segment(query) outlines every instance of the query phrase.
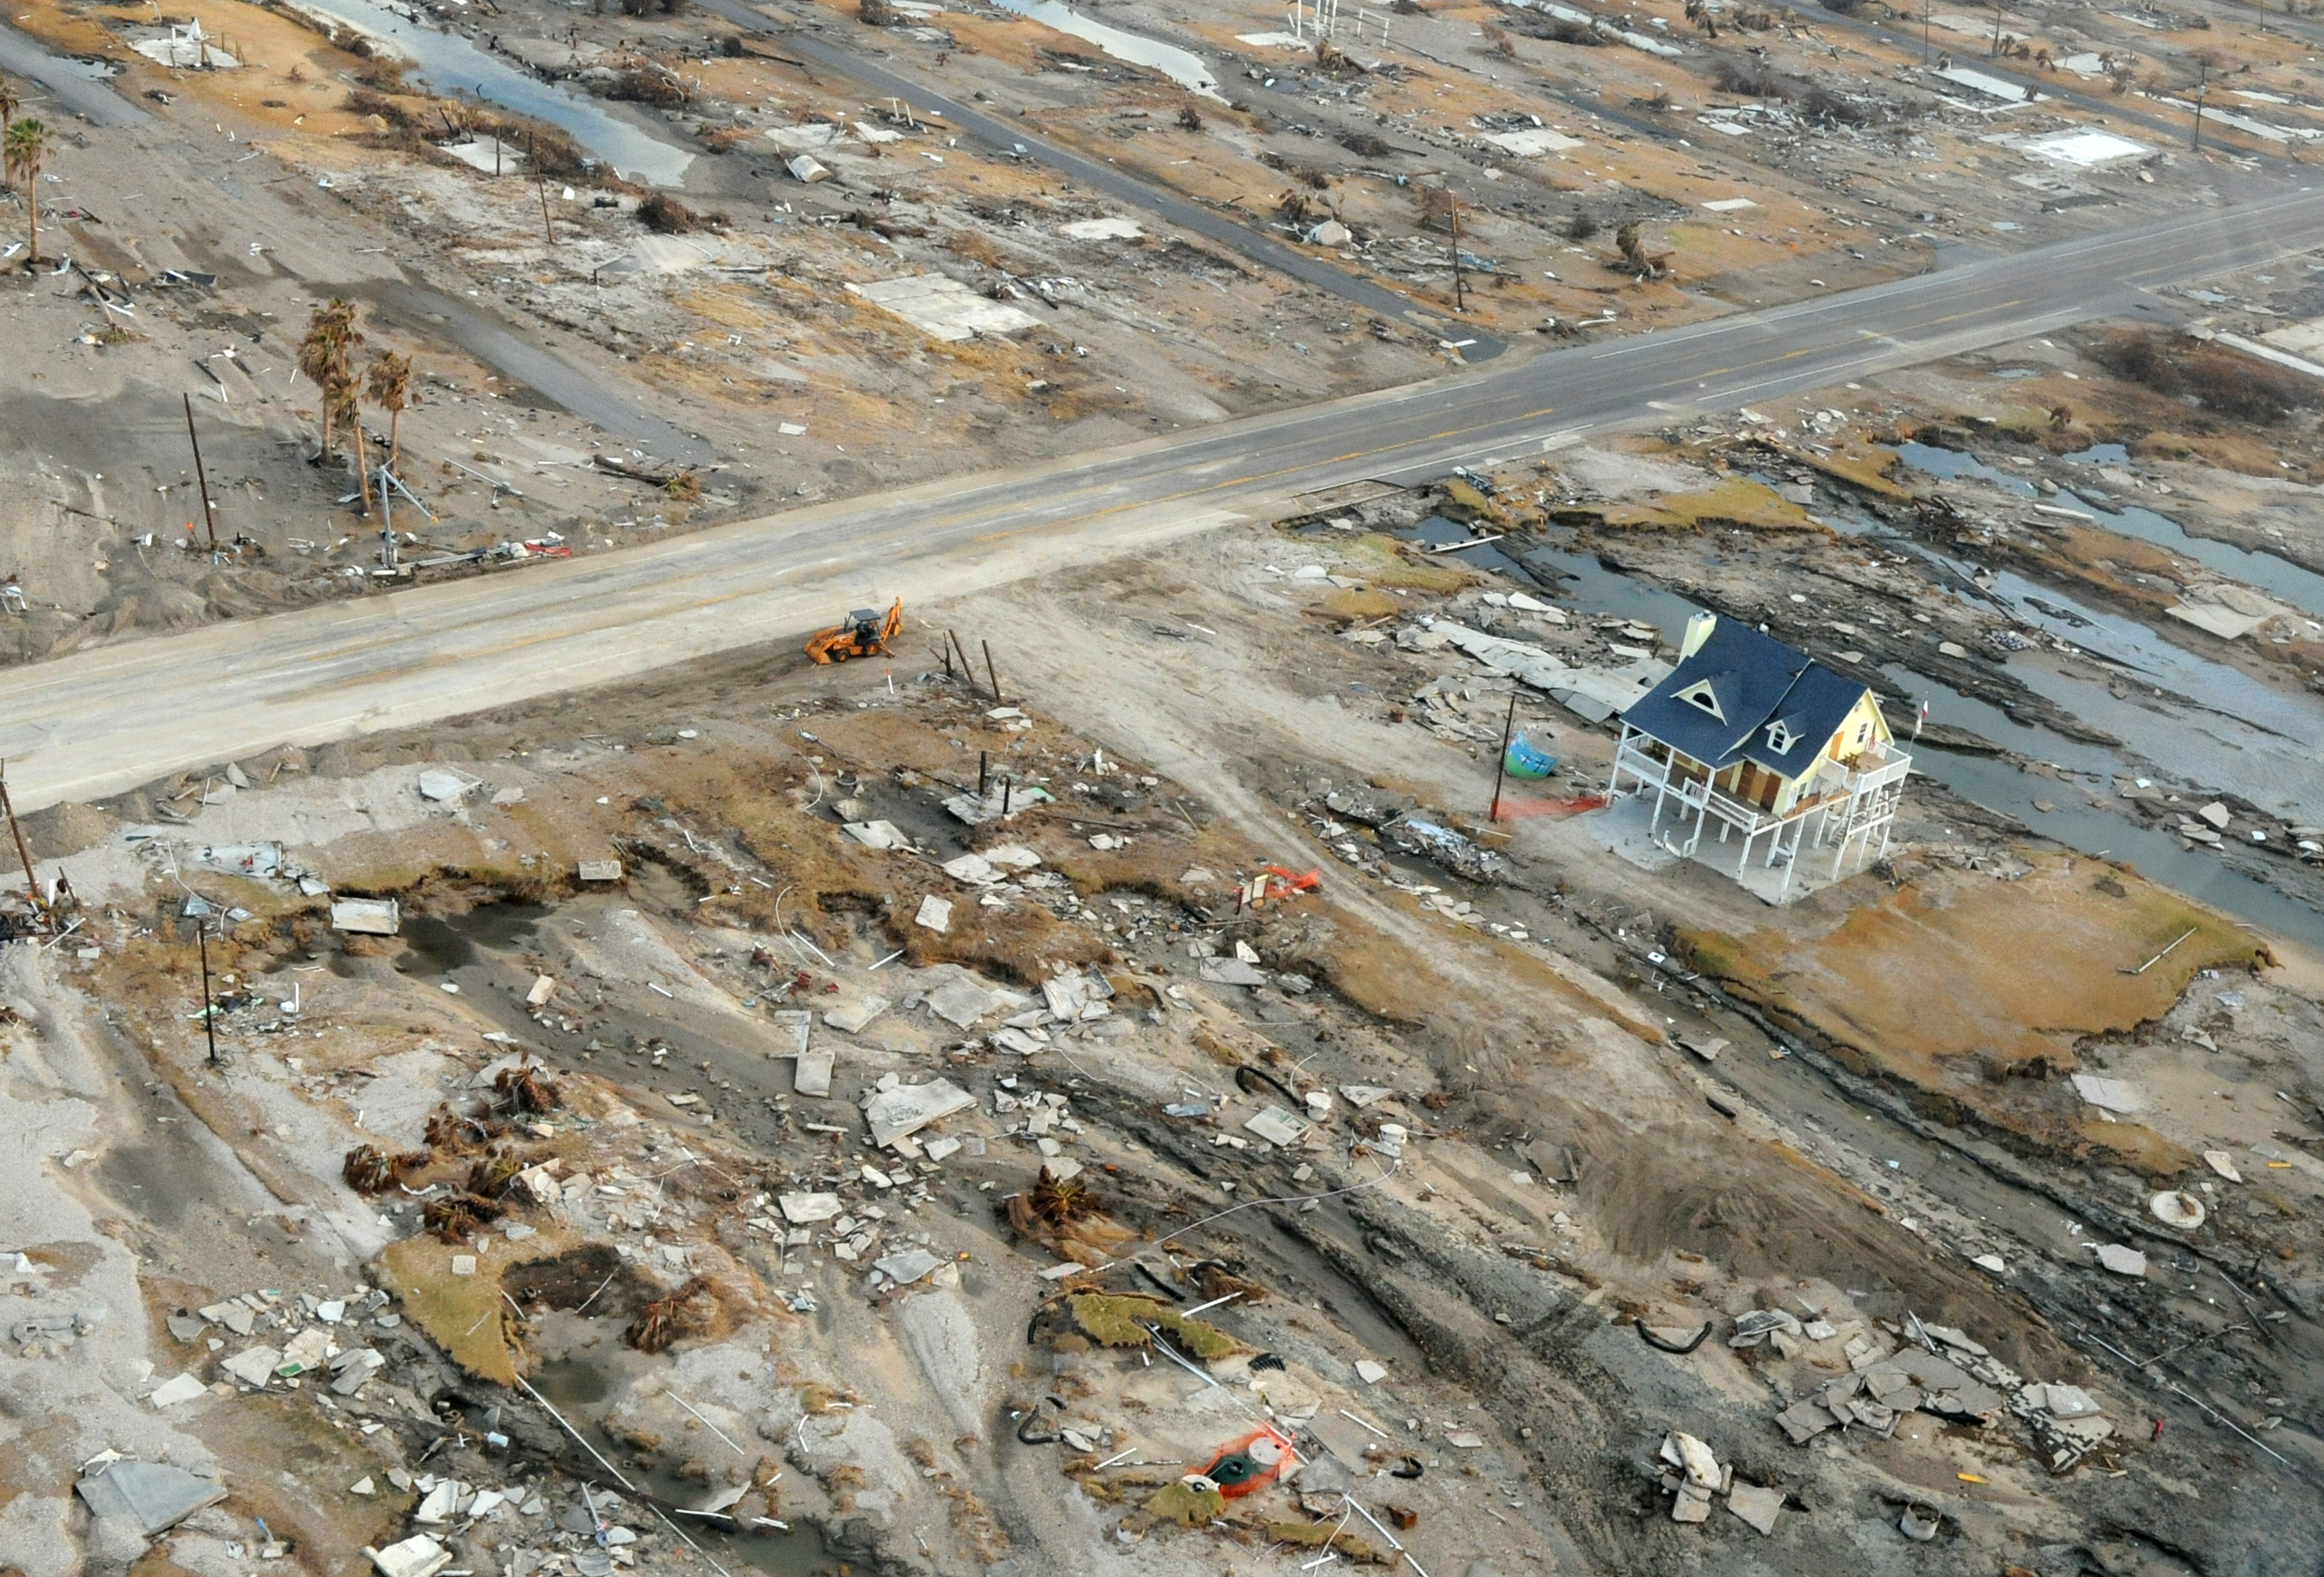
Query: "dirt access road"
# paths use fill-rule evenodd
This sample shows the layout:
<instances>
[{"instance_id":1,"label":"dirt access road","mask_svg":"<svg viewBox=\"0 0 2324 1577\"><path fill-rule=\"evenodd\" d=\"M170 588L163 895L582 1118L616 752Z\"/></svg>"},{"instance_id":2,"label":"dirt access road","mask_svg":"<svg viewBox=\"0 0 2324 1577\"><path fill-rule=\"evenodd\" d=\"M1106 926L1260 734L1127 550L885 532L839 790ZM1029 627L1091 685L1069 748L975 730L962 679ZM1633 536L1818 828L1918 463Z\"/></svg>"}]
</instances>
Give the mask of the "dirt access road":
<instances>
[{"instance_id":1,"label":"dirt access road","mask_svg":"<svg viewBox=\"0 0 2324 1577\"><path fill-rule=\"evenodd\" d=\"M1385 391L966 483L952 481L779 515L512 578L445 586L79 654L0 680L0 744L21 806L89 798L284 742L319 742L622 678L682 659L782 638L899 594L916 605L1221 525L1295 512L1301 495L1363 479L1413 480L1522 451L1563 434L1732 405L1927 360L2108 313L2148 309L2146 289L2282 255L2324 243L2324 196L2299 192L2218 218L2177 219L1660 335L1504 363L1458 379Z\"/></svg>"}]
</instances>

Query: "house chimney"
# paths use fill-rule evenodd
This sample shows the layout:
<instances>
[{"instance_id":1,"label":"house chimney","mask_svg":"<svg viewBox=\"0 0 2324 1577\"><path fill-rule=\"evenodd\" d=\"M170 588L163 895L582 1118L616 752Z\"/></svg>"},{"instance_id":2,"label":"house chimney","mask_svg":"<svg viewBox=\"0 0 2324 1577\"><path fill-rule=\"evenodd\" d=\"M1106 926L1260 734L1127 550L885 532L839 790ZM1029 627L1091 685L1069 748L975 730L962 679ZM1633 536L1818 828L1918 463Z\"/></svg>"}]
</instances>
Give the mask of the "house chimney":
<instances>
[{"instance_id":1,"label":"house chimney","mask_svg":"<svg viewBox=\"0 0 2324 1577\"><path fill-rule=\"evenodd\" d=\"M1690 618L1684 634L1681 650L1681 661L1692 657L1709 638L1718 621L1717 614L1706 611L1697 613Z\"/></svg>"}]
</instances>

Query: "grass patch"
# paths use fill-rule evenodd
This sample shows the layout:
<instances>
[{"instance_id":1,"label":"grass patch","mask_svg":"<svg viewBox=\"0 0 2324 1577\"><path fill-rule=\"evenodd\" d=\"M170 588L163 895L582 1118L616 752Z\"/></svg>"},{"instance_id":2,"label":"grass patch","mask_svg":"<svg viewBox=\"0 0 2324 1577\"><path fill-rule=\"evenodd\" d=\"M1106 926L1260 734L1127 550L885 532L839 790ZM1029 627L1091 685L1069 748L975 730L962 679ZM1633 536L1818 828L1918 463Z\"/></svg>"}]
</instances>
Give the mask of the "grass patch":
<instances>
[{"instance_id":1,"label":"grass patch","mask_svg":"<svg viewBox=\"0 0 2324 1577\"><path fill-rule=\"evenodd\" d=\"M1416 561L1406 554L1405 543L1382 533L1368 533L1342 545L1343 557L1351 573L1359 574L1376 587L1413 589L1448 594L1461 590L1474 578L1470 571L1456 567Z\"/></svg>"},{"instance_id":2,"label":"grass patch","mask_svg":"<svg viewBox=\"0 0 2324 1577\"><path fill-rule=\"evenodd\" d=\"M1948 1122L1967 1114L2064 1149L2104 1145L2142 1169L2185 1165L2185 1152L2135 1124L2086 1124L2063 1084L2041 1076L2077 1066L2076 1046L2087 1037L2126 1034L2168 1012L2200 970L2267 963L2266 950L2230 922L2129 872L2070 855L2044 853L2015 881L1950 868L1932 870L1854 911L1821 936L1771 926L1740 936L1681 928L1677 942L1692 963L1741 997L1812 1029L1857 1071L1893 1078L1922 1093ZM2142 975L2128 973L2191 929L2194 934ZM2093 870L2113 877L2123 896L2099 890L2090 880Z\"/></svg>"},{"instance_id":3,"label":"grass patch","mask_svg":"<svg viewBox=\"0 0 2324 1577\"><path fill-rule=\"evenodd\" d=\"M1780 450L1786 459L1849 485L1894 501L1912 498L1912 491L1893 478L1902 458L1897 450L1880 445L1851 444L1825 455L1785 447Z\"/></svg>"},{"instance_id":4,"label":"grass patch","mask_svg":"<svg viewBox=\"0 0 2324 1577\"><path fill-rule=\"evenodd\" d=\"M518 1379L517 1351L504 1329L505 1310L497 1270L479 1256L476 1275L453 1276L449 1264L455 1252L465 1252L423 1236L391 1244L379 1257L382 1285L401 1301L403 1312L466 1372L508 1388Z\"/></svg>"},{"instance_id":5,"label":"grass patch","mask_svg":"<svg viewBox=\"0 0 2324 1577\"><path fill-rule=\"evenodd\" d=\"M1629 530L1699 530L1705 526L1733 526L1766 531L1812 531L1823 530L1809 520L1804 507L1787 502L1767 485L1744 477L1731 476L1705 490L1691 493L1671 494L1651 501L1608 505L1596 512L1603 525Z\"/></svg>"}]
</instances>

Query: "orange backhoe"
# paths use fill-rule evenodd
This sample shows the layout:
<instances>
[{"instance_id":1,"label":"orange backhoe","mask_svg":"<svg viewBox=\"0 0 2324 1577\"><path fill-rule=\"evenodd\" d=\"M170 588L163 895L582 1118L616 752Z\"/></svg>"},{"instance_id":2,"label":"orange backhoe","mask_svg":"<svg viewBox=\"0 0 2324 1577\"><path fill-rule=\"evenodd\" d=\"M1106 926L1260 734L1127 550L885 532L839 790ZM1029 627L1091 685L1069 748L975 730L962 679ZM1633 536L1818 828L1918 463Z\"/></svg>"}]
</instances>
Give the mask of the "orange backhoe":
<instances>
[{"instance_id":1,"label":"orange backhoe","mask_svg":"<svg viewBox=\"0 0 2324 1577\"><path fill-rule=\"evenodd\" d=\"M901 628L901 602L899 597L883 615L875 609L859 609L849 613L844 624L817 632L807 644L806 652L817 664L841 663L851 659L881 655Z\"/></svg>"}]
</instances>

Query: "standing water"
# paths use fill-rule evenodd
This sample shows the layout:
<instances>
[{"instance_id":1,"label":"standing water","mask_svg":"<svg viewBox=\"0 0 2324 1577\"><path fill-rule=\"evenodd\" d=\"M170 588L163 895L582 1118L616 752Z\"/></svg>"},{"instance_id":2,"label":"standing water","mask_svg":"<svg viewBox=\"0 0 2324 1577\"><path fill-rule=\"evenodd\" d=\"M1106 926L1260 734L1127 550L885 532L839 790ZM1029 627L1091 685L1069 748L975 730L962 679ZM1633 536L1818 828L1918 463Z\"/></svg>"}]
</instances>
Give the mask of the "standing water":
<instances>
[{"instance_id":1,"label":"standing water","mask_svg":"<svg viewBox=\"0 0 2324 1577\"><path fill-rule=\"evenodd\" d=\"M1198 96L1224 101L1213 75L1199 58L1186 51L1090 20L1058 0L999 0L1005 8L1057 31L1097 45L1105 54L1159 71Z\"/></svg>"},{"instance_id":2,"label":"standing water","mask_svg":"<svg viewBox=\"0 0 2324 1577\"><path fill-rule=\"evenodd\" d=\"M660 186L677 186L695 155L614 116L591 99L545 83L456 33L427 26L374 0L294 0L298 9L344 26L387 46L389 52L410 62L442 93L472 93L477 99L559 126L622 177Z\"/></svg>"}]
</instances>

